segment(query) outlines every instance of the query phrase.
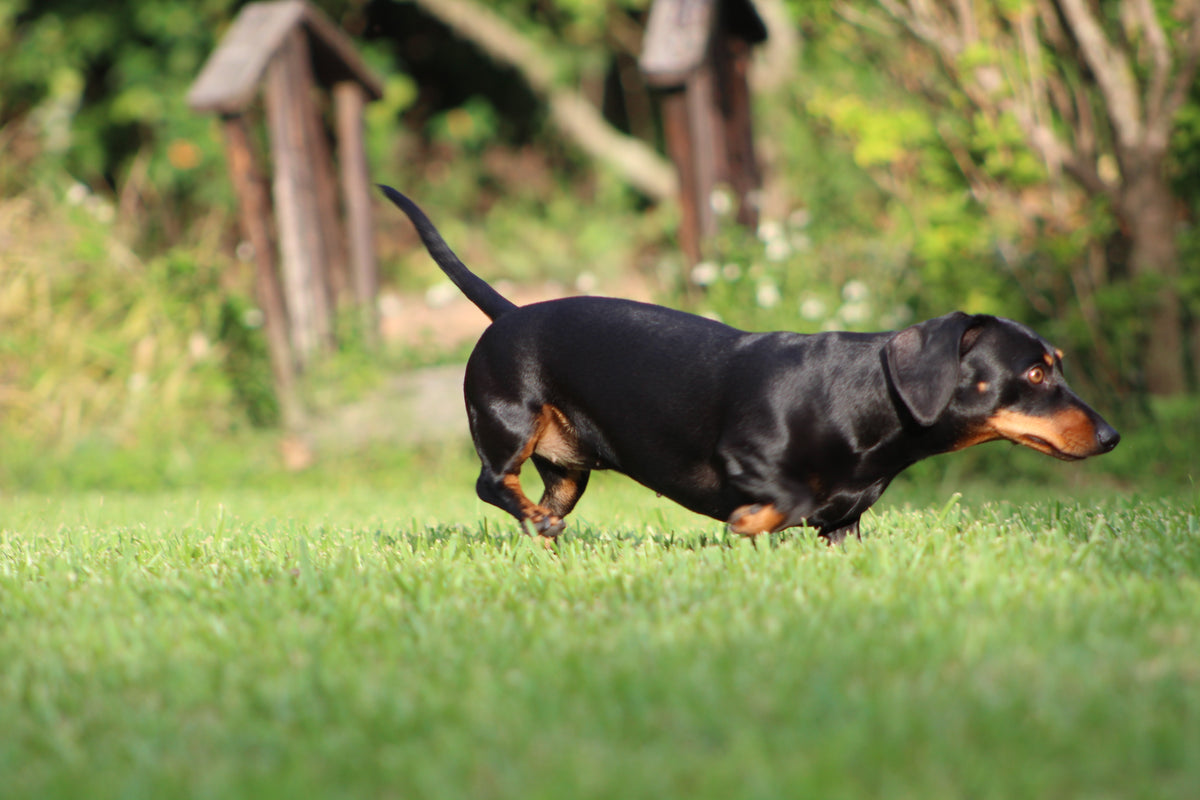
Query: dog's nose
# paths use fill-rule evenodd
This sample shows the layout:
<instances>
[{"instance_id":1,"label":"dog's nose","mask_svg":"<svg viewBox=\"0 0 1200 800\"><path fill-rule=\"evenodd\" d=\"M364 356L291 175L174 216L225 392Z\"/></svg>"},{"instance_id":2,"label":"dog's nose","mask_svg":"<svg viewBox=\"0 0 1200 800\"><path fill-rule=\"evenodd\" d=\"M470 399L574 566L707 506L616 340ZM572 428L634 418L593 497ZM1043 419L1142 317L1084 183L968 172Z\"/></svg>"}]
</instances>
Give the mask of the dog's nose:
<instances>
[{"instance_id":1,"label":"dog's nose","mask_svg":"<svg viewBox=\"0 0 1200 800\"><path fill-rule=\"evenodd\" d=\"M1096 436L1097 442L1101 452L1108 452L1115 448L1119 442L1121 437L1118 431L1110 425L1104 422L1097 426Z\"/></svg>"}]
</instances>

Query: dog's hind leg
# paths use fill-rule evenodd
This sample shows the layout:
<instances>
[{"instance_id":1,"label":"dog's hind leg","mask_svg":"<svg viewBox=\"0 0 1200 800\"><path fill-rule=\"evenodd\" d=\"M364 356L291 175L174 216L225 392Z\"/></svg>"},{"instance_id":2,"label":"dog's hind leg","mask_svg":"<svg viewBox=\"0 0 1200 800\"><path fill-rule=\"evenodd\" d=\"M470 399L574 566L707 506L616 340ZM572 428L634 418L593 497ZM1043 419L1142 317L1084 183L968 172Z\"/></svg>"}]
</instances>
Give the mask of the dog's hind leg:
<instances>
[{"instance_id":1,"label":"dog's hind leg","mask_svg":"<svg viewBox=\"0 0 1200 800\"><path fill-rule=\"evenodd\" d=\"M573 509L585 490L590 476L590 470L560 466L535 453L532 458L544 484L544 491L539 504L560 517L564 517Z\"/></svg>"},{"instance_id":2,"label":"dog's hind leg","mask_svg":"<svg viewBox=\"0 0 1200 800\"><path fill-rule=\"evenodd\" d=\"M519 415L511 408L501 417L486 409L469 408L473 435L477 452L481 460L481 471L476 484L477 494L481 499L506 511L540 535L552 538L560 534L563 528L562 514L543 503L534 503L525 493L519 480L522 465L531 458L550 421L546 412Z\"/></svg>"}]
</instances>

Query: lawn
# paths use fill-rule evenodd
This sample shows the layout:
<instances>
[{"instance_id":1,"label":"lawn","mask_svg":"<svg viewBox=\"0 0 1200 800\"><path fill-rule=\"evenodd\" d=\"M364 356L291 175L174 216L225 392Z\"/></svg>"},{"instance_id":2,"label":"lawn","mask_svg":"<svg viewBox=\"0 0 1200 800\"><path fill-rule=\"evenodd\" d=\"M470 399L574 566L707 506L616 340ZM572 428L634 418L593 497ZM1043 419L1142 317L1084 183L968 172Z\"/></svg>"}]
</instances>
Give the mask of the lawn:
<instances>
[{"instance_id":1,"label":"lawn","mask_svg":"<svg viewBox=\"0 0 1200 800\"><path fill-rule=\"evenodd\" d=\"M380 482L126 494L17 494L3 498L0 524L0 797L771 798L1193 798L1200 783L1200 516L1194 491L1153 496L1099 490L1081 500L1011 497L999 489L913 502L903 493L868 516L869 537L831 550L803 532L750 544L725 541L721 529L619 479L597 481L555 555L515 532L513 524L474 500L465 466L446 475L419 469L390 489Z\"/></svg>"}]
</instances>

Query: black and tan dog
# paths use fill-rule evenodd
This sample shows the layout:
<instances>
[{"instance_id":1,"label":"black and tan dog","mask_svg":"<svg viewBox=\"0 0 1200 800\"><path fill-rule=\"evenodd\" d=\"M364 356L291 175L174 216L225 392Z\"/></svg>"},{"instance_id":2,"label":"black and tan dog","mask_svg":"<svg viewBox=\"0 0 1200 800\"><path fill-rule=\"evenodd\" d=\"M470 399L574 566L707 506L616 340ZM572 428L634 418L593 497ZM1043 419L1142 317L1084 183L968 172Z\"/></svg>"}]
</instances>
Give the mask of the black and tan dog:
<instances>
[{"instance_id":1,"label":"black and tan dog","mask_svg":"<svg viewBox=\"0 0 1200 800\"><path fill-rule=\"evenodd\" d=\"M480 337L466 368L465 394L471 432L482 466L476 489L480 498L501 508L546 537L557 537L595 469L614 469L693 511L728 522L731 531L751 536L799 525L813 526L832 543L859 532L859 520L898 473L923 458L1002 438L1071 461L1107 452L1118 444L1119 434L1069 389L1061 373L1061 353L1024 325L1002 318L956 312L894 332L801 334L786 332L748 333L708 319L659 306L612 298L575 297L517 307L468 270L415 203L389 187L381 187L388 198L408 215L435 261L464 294L494 321ZM518 473L531 459L544 481L544 495L536 504L523 493Z\"/></svg>"}]
</instances>

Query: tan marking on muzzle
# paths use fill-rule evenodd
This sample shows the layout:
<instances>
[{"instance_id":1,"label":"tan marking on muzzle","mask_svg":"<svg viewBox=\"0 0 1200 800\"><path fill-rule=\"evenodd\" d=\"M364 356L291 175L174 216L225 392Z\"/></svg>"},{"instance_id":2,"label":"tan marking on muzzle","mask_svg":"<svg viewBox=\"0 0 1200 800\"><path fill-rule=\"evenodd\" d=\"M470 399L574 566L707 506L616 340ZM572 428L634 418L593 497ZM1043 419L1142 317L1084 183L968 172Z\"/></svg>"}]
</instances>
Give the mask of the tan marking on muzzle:
<instances>
[{"instance_id":1,"label":"tan marking on muzzle","mask_svg":"<svg viewBox=\"0 0 1200 800\"><path fill-rule=\"evenodd\" d=\"M1039 417L1007 409L998 410L988 421L987 426L999 436L1043 453L1060 458L1083 458L1100 453L1097 442L1095 425L1087 414L1080 409L1071 407L1058 412L1048 417Z\"/></svg>"}]
</instances>

